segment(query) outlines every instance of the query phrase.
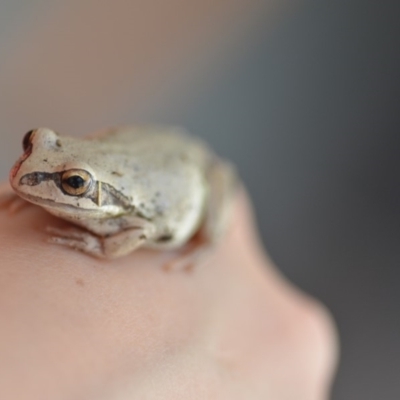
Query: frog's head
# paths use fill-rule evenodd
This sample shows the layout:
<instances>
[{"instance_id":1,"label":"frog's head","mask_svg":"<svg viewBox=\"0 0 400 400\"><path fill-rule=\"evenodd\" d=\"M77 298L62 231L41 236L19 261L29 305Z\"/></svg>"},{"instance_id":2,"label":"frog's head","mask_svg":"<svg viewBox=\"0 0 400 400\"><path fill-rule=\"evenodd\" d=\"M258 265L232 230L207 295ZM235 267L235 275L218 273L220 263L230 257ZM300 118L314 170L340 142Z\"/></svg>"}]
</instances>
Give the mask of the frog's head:
<instances>
[{"instance_id":1,"label":"frog's head","mask_svg":"<svg viewBox=\"0 0 400 400\"><path fill-rule=\"evenodd\" d=\"M22 142L24 153L15 164L10 172L10 183L14 190L24 199L44 207L53 213L70 217L75 214L77 218L86 216L102 218L106 215L117 215L130 206L130 202L122 194L115 190L108 184L97 179L95 172L86 161L90 143L70 137L61 136L52 130L45 128L39 128L26 133Z\"/></svg>"}]
</instances>

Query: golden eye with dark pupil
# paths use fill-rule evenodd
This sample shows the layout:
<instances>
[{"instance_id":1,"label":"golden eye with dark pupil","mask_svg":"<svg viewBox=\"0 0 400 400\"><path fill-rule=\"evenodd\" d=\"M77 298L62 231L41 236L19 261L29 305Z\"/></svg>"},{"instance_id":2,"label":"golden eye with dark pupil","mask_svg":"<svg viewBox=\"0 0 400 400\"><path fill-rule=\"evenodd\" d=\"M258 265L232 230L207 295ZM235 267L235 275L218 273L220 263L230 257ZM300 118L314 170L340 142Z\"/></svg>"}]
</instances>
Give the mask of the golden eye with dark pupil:
<instances>
[{"instance_id":1,"label":"golden eye with dark pupil","mask_svg":"<svg viewBox=\"0 0 400 400\"><path fill-rule=\"evenodd\" d=\"M71 170L65 171L62 175L61 180L61 184L63 189L67 194L72 195L82 195L87 192L91 185L92 181L92 177L87 171L83 170L78 170Z\"/></svg>"},{"instance_id":2,"label":"golden eye with dark pupil","mask_svg":"<svg viewBox=\"0 0 400 400\"><path fill-rule=\"evenodd\" d=\"M22 143L23 148L24 152L28 151L28 149L32 146L31 139L32 135L35 130L29 130L24 136Z\"/></svg>"},{"instance_id":3,"label":"golden eye with dark pupil","mask_svg":"<svg viewBox=\"0 0 400 400\"><path fill-rule=\"evenodd\" d=\"M84 187L85 183L84 179L80 176L78 175L74 175L76 176L72 176L67 179L66 179L65 183L69 185L71 188L78 189Z\"/></svg>"}]
</instances>

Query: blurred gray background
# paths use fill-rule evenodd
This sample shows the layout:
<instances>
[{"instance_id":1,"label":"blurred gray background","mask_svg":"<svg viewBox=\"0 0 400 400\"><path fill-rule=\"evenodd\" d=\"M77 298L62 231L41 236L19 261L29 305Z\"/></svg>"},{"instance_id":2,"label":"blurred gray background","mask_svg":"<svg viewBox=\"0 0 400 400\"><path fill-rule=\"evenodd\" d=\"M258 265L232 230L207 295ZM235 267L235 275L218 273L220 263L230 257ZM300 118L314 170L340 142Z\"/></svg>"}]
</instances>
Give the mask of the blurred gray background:
<instances>
[{"instance_id":1,"label":"blurred gray background","mask_svg":"<svg viewBox=\"0 0 400 400\"><path fill-rule=\"evenodd\" d=\"M325 2L316 0L290 1L172 1L163 9L162 2L137 2L19 0L0 3L0 171L3 179L20 151L20 141L24 132L36 126L46 125L65 133L80 134L109 125L142 121L154 121L181 124L208 140L218 151L235 162L253 199L261 233L268 252L289 279L324 302L333 313L340 330L342 351L340 369L334 386L333 399L400 400L400 321L399 316L400 242L400 7L397 1L350 0Z\"/></svg>"}]
</instances>

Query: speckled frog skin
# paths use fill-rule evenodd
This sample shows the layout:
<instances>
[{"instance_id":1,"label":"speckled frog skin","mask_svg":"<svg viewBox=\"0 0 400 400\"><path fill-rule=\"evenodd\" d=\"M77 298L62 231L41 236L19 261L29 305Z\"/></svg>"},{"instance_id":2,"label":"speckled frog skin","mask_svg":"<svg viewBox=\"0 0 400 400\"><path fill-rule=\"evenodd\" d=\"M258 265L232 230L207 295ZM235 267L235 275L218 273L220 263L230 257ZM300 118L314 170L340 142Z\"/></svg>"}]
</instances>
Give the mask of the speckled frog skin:
<instances>
[{"instance_id":1,"label":"speckled frog skin","mask_svg":"<svg viewBox=\"0 0 400 400\"><path fill-rule=\"evenodd\" d=\"M40 128L28 132L23 139L24 153L15 164L10 173L10 183L17 195L26 200L42 207L52 214L69 221L77 226L72 229L49 228L52 242L78 249L94 256L110 258L126 255L141 246L156 248L177 248L188 242L200 230L208 243L212 243L222 232L226 224L236 179L230 164L218 158L200 141L177 128L150 126L111 129L85 138L63 136L47 128Z\"/></svg>"}]
</instances>

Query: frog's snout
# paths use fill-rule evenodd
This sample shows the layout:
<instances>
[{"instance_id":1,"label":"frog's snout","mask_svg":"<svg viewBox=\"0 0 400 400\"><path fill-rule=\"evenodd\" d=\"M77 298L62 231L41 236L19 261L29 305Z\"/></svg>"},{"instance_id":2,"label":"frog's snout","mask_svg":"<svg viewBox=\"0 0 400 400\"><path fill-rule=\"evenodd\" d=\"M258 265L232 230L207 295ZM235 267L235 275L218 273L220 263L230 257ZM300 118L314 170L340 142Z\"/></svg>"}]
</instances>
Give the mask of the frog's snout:
<instances>
[{"instance_id":1,"label":"frog's snout","mask_svg":"<svg viewBox=\"0 0 400 400\"><path fill-rule=\"evenodd\" d=\"M20 158L14 165L10 171L9 178L11 185L14 180L16 176L19 171L22 164L25 160L28 157L25 157L25 153L24 155L20 157Z\"/></svg>"}]
</instances>

